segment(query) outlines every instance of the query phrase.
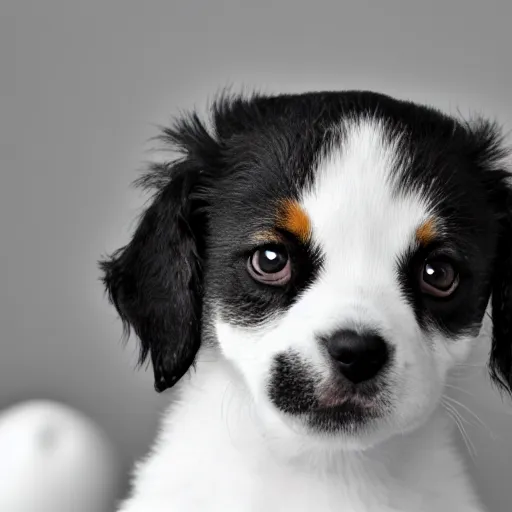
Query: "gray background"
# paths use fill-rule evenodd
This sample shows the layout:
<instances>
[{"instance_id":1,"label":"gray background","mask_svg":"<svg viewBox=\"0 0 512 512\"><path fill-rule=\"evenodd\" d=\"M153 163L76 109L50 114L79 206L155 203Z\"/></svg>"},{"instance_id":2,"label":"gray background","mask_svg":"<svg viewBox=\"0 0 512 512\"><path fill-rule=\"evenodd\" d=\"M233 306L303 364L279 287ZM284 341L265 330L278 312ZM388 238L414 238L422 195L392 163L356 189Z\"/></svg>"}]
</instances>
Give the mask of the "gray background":
<instances>
[{"instance_id":1,"label":"gray background","mask_svg":"<svg viewBox=\"0 0 512 512\"><path fill-rule=\"evenodd\" d=\"M0 191L0 409L26 398L53 398L78 407L100 423L117 447L125 470L146 449L154 433L164 398L153 392L151 373L134 372L135 354L133 342L124 351L120 343L120 325L98 282L97 257L124 244L145 199L129 186L146 158L147 140L156 133L155 124L165 123L180 108L204 107L207 97L226 84L269 92L320 89L369 88L438 106L451 112L478 112L498 118L509 130L512 119L512 73L510 65L512 2L438 1L282 1L120 1L4 2L0 6L0 149L1 168ZM512 406L506 407L490 388L481 365L487 348L483 345L459 384L467 390L457 398L482 418L487 427L467 426L477 450L476 460L467 462L491 511L507 511L512 465Z\"/></svg>"}]
</instances>

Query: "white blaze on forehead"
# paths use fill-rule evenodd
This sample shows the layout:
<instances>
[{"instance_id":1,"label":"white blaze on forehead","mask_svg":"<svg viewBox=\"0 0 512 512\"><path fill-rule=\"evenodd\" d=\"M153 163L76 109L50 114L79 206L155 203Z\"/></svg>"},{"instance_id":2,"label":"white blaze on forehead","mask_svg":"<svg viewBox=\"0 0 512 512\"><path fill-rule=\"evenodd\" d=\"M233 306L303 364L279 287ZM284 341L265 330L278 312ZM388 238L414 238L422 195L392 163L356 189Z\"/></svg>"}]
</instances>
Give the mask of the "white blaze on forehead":
<instances>
[{"instance_id":1,"label":"white blaze on forehead","mask_svg":"<svg viewBox=\"0 0 512 512\"><path fill-rule=\"evenodd\" d=\"M373 119L367 118L348 122L344 127L344 136L339 144L332 146L318 162L312 187L305 191L301 202L311 221L313 242L317 244L324 254L326 275L332 272L341 272L344 278L364 275L377 280L393 278L388 271L395 266L397 259L414 243L416 229L431 216L425 200L416 192L397 194L394 177L406 172L407 160L401 152L399 135L392 137L385 133L383 123Z\"/></svg>"}]
</instances>

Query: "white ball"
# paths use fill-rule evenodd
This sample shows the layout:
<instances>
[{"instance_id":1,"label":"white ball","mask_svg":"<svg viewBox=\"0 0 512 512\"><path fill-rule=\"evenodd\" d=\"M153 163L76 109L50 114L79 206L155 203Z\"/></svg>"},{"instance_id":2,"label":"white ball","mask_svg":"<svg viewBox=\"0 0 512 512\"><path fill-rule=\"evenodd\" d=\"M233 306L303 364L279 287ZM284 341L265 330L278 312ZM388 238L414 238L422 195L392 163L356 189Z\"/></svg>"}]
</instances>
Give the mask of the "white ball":
<instances>
[{"instance_id":1,"label":"white ball","mask_svg":"<svg viewBox=\"0 0 512 512\"><path fill-rule=\"evenodd\" d=\"M0 512L111 512L118 488L119 476L117 460L112 447L105 436L95 424L81 413L61 404L47 401L31 401L16 405L0 413Z\"/></svg>"}]
</instances>

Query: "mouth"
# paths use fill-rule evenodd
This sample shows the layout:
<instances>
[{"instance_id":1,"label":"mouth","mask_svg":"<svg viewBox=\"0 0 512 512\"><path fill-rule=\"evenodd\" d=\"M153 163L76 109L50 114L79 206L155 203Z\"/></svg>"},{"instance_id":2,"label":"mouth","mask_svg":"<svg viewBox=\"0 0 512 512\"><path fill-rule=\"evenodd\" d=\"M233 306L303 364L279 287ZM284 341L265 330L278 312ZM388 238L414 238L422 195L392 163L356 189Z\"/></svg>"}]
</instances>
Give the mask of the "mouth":
<instances>
[{"instance_id":1,"label":"mouth","mask_svg":"<svg viewBox=\"0 0 512 512\"><path fill-rule=\"evenodd\" d=\"M382 417L382 413L379 409L366 407L347 401L342 405L316 409L310 412L307 416L307 426L315 432L331 434L340 433L355 433L363 428L368 426L370 422L374 421Z\"/></svg>"},{"instance_id":2,"label":"mouth","mask_svg":"<svg viewBox=\"0 0 512 512\"><path fill-rule=\"evenodd\" d=\"M384 416L390 405L381 391L377 391L372 393L367 390L349 390L330 385L319 395L317 406L312 409L307 416L308 426L316 431L331 432L353 432Z\"/></svg>"},{"instance_id":3,"label":"mouth","mask_svg":"<svg viewBox=\"0 0 512 512\"><path fill-rule=\"evenodd\" d=\"M329 433L334 432L352 432L386 415L390 410L392 405L386 384L382 379L356 384L350 384L339 378L332 378L327 382L311 368L298 358L288 356L278 362L268 387L269 397L274 406L284 414L301 419L312 431Z\"/></svg>"},{"instance_id":4,"label":"mouth","mask_svg":"<svg viewBox=\"0 0 512 512\"><path fill-rule=\"evenodd\" d=\"M364 392L360 390L352 390L332 385L327 387L321 392L302 389L295 389L293 394L289 393L279 396L274 396L274 404L281 412L299 419L311 430L318 433L353 433L374 421L384 417L391 407L391 402L382 391L371 393Z\"/></svg>"},{"instance_id":5,"label":"mouth","mask_svg":"<svg viewBox=\"0 0 512 512\"><path fill-rule=\"evenodd\" d=\"M354 410L352 409L371 411L382 407L384 383L380 382L361 383L356 385L347 383L338 379L333 379L329 382L321 386L318 396L318 404L321 409L343 409Z\"/></svg>"}]
</instances>

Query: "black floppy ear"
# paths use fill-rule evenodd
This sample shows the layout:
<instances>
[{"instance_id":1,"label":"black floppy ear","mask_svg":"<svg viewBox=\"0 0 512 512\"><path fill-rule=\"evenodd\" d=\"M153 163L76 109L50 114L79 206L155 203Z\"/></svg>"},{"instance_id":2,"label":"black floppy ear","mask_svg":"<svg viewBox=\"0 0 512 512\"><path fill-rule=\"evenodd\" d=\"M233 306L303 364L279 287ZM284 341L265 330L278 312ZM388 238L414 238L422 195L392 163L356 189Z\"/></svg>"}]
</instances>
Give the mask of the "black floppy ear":
<instances>
[{"instance_id":1,"label":"black floppy ear","mask_svg":"<svg viewBox=\"0 0 512 512\"><path fill-rule=\"evenodd\" d=\"M496 225L496 233L495 255L491 272L491 301L493 330L489 364L489 369L492 380L501 390L512 396L512 174L508 168L511 154L510 149L504 142L504 138L501 128L495 123L480 119L471 128L474 152L472 156L479 167L483 168L489 203L494 211L494 221Z\"/></svg>"},{"instance_id":2,"label":"black floppy ear","mask_svg":"<svg viewBox=\"0 0 512 512\"><path fill-rule=\"evenodd\" d=\"M205 223L206 160L213 159L216 144L195 116L189 121L179 122L174 129L165 130L162 138L182 150L186 154L182 160L169 164L155 164L141 182L144 186L158 189L152 203L143 214L130 243L115 253L112 257L100 262L104 282L111 301L116 308L128 333L132 327L140 341L140 364L150 355L155 377L155 388L159 392L173 386L187 371L193 363L200 344L203 285L202 270L203 246Z\"/></svg>"},{"instance_id":3,"label":"black floppy ear","mask_svg":"<svg viewBox=\"0 0 512 512\"><path fill-rule=\"evenodd\" d=\"M465 123L468 147L468 160L472 162L481 175L487 195L487 203L491 211L493 225L489 227L489 235L492 231L493 243L486 249L490 252L494 251L494 258L489 272L492 315L492 341L488 366L491 378L500 390L512 395L512 174L509 167L511 152L505 141L502 128L495 122L478 117Z\"/></svg>"},{"instance_id":4,"label":"black floppy ear","mask_svg":"<svg viewBox=\"0 0 512 512\"><path fill-rule=\"evenodd\" d=\"M492 309L493 331L492 342L489 365L490 373L493 380L500 388L512 395L512 190L502 191L504 213L500 219L500 231L498 235L497 248L493 271L492 294Z\"/></svg>"}]
</instances>

